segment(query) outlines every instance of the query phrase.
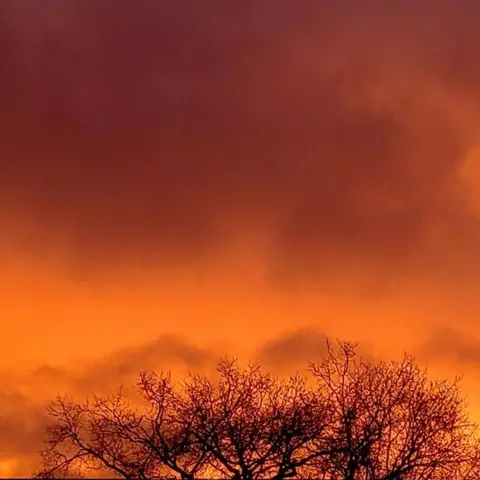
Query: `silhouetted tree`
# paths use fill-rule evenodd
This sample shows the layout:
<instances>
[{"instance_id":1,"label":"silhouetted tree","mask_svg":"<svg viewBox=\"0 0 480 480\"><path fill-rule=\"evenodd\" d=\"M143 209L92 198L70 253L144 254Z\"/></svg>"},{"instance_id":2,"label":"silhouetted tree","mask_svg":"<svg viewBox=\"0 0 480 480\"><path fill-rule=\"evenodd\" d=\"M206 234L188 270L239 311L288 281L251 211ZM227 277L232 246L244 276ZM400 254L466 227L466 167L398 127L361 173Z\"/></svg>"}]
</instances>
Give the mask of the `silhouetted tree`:
<instances>
[{"instance_id":1,"label":"silhouetted tree","mask_svg":"<svg viewBox=\"0 0 480 480\"><path fill-rule=\"evenodd\" d=\"M179 394L173 389L170 375L158 375L142 373L138 383L138 389L146 405L141 411L133 409L121 389L115 396L107 398L94 398L93 402L88 401L82 405L60 398L49 406L49 411L55 422L47 428L48 439L47 446L42 453L43 467L38 476L45 477L73 475L81 476L89 471L106 470L121 477L131 479L144 479L174 477L185 479L192 479L205 472L207 452L203 446L195 442L192 433L192 422L187 418L181 416L181 403Z\"/></svg>"},{"instance_id":2,"label":"silhouetted tree","mask_svg":"<svg viewBox=\"0 0 480 480\"><path fill-rule=\"evenodd\" d=\"M266 478L281 479L296 476L300 468L308 465L313 459L333 454L329 441L328 429L332 413L328 406L328 400L307 387L305 379L297 375L283 382L270 374L262 372L257 364L243 370L234 362L222 361L217 365L220 377L216 383L201 376L192 376L185 384L186 398L183 415L194 418L196 440L208 450L212 469L226 478L250 480L256 478Z\"/></svg>"},{"instance_id":3,"label":"silhouetted tree","mask_svg":"<svg viewBox=\"0 0 480 480\"><path fill-rule=\"evenodd\" d=\"M351 480L413 480L469 478L478 478L478 449L475 436L475 426L468 420L464 403L459 394L458 381L429 381L425 372L416 365L412 357L406 355L401 362L366 362L357 358L355 345L348 343L339 343L336 349L328 342L328 353L319 365L311 364L310 370L316 379L318 391L324 396L327 391L334 404L332 423L333 434L331 440L337 452L322 461L316 468L327 473L328 478Z\"/></svg>"},{"instance_id":4,"label":"silhouetted tree","mask_svg":"<svg viewBox=\"0 0 480 480\"><path fill-rule=\"evenodd\" d=\"M48 444L42 453L43 467L38 476L80 476L91 470L103 470L128 479L223 477L235 480L313 478L328 480L469 480L479 479L479 452L474 425L469 422L456 382L430 381L408 355L400 362L367 362L357 358L355 345L339 342L337 347L328 344L327 354L320 363L310 365L311 380L298 376L282 379L262 371L257 364L241 369L236 361L222 360L217 365L217 378L213 380L201 375L190 375L174 386L169 375L142 373L137 386L144 403L143 409L133 408L121 390L114 396L80 404L60 398L48 408L54 422L48 429Z\"/></svg>"}]
</instances>

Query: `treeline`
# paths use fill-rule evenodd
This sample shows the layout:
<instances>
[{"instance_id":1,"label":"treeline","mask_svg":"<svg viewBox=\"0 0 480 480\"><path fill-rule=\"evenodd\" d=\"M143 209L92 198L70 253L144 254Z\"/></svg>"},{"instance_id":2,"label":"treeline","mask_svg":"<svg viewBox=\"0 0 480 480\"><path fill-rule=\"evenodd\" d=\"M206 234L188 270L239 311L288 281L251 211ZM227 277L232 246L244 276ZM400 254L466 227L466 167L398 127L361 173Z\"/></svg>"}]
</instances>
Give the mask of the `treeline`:
<instances>
[{"instance_id":1,"label":"treeline","mask_svg":"<svg viewBox=\"0 0 480 480\"><path fill-rule=\"evenodd\" d=\"M347 342L328 346L327 353L321 362L309 366L307 375L284 379L265 372L256 364L243 369L235 361L223 360L218 363L216 380L193 374L175 384L169 374L141 373L138 384L144 407L135 409L122 392L110 398L94 398L81 405L60 397L48 408L53 421L47 432L47 446L42 453L42 470L37 477L60 477L107 474L130 479L197 478L261 479L311 478L333 480L480 480L480 457L476 427L469 419L456 382L430 380L408 355L402 361L380 362L363 361L356 354L356 346Z\"/></svg>"}]
</instances>

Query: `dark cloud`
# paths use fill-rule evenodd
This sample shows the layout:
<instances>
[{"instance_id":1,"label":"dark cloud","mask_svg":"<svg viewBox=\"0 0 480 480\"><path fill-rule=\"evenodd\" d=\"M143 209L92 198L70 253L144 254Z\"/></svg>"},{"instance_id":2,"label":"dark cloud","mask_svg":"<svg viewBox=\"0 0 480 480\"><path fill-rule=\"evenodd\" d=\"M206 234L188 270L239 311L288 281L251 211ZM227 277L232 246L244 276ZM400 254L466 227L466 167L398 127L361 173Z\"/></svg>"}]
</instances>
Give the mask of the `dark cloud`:
<instances>
[{"instance_id":1,"label":"dark cloud","mask_svg":"<svg viewBox=\"0 0 480 480\"><path fill-rule=\"evenodd\" d=\"M211 351L193 345L176 337L164 335L149 343L134 347L129 347L113 352L96 364L90 365L74 379L74 389L87 392L92 390L114 388L137 377L140 371L150 371L173 366L181 366L190 369L207 368L215 361L215 357Z\"/></svg>"},{"instance_id":2,"label":"dark cloud","mask_svg":"<svg viewBox=\"0 0 480 480\"><path fill-rule=\"evenodd\" d=\"M148 265L180 258L186 261L219 254L233 242L238 231L267 230L271 242L268 259L274 279L313 272L330 280L332 271L360 272L358 283L385 282L395 274L474 275L480 259L476 246L480 238L479 221L468 213L457 171L472 144L480 82L477 56L480 40L476 21L480 4L466 0L454 5L446 1L388 3L313 1L294 6L288 1L201 4L197 2L115 1L62 1L5 0L0 28L1 104L0 124L5 135L1 148L0 207L5 226L4 246L34 252L38 255L63 255L65 262L92 271L110 265L142 262Z\"/></svg>"},{"instance_id":3,"label":"dark cloud","mask_svg":"<svg viewBox=\"0 0 480 480\"><path fill-rule=\"evenodd\" d=\"M287 332L264 344L259 350L257 354L258 360L267 367L280 371L299 369L303 370L308 367L310 362L319 362L327 354L328 342L335 348L337 340L313 328L303 328L293 331ZM357 347L357 353L362 359L375 362L377 358L374 354L372 346L364 343ZM355 343L353 339L347 340Z\"/></svg>"},{"instance_id":4,"label":"dark cloud","mask_svg":"<svg viewBox=\"0 0 480 480\"><path fill-rule=\"evenodd\" d=\"M12 471L6 473L6 476L14 475L19 476L30 475L38 464L38 452L42 447L46 426L49 421L46 414L45 405L37 402L17 389L6 389L4 385L0 395L0 462L10 462L9 467Z\"/></svg>"},{"instance_id":5,"label":"dark cloud","mask_svg":"<svg viewBox=\"0 0 480 480\"><path fill-rule=\"evenodd\" d=\"M46 415L43 405L37 405L19 392L12 392L3 392L0 396L0 403L1 407L0 418L0 451L4 458L8 458L10 455L17 454L31 453L33 448L38 446L38 440L43 432L39 433L45 423Z\"/></svg>"},{"instance_id":6,"label":"dark cloud","mask_svg":"<svg viewBox=\"0 0 480 480\"><path fill-rule=\"evenodd\" d=\"M262 346L258 354L259 361L267 366L282 369L286 367L307 367L309 362L315 361L322 357L327 351L327 338L324 334L313 329L305 328L294 332L290 332L271 341Z\"/></svg>"},{"instance_id":7,"label":"dark cloud","mask_svg":"<svg viewBox=\"0 0 480 480\"><path fill-rule=\"evenodd\" d=\"M194 370L207 368L214 364L215 358L213 352L207 349L198 347L180 338L173 336L163 335L152 341L136 346L122 348L112 352L96 362L89 361L86 365L75 370L44 365L34 371L32 376L38 381L45 381L63 388L83 393L102 392L111 390L122 384L133 385L140 371L151 371L164 368L181 367Z\"/></svg>"},{"instance_id":8,"label":"dark cloud","mask_svg":"<svg viewBox=\"0 0 480 480\"><path fill-rule=\"evenodd\" d=\"M478 367L480 364L480 339L472 334L445 327L435 330L418 349L419 353L419 357L429 361L444 363L448 363L463 367Z\"/></svg>"}]
</instances>

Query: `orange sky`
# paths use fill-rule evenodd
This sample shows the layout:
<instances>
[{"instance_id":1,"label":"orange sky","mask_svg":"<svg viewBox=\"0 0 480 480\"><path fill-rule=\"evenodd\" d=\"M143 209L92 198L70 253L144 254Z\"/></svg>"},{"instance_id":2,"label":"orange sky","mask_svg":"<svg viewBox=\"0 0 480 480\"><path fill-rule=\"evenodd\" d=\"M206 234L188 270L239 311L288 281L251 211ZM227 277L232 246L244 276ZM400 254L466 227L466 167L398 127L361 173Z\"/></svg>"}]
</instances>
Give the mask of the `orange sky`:
<instances>
[{"instance_id":1,"label":"orange sky","mask_svg":"<svg viewBox=\"0 0 480 480\"><path fill-rule=\"evenodd\" d=\"M73 392L80 397L127 382L142 368L207 369L217 357L228 353L261 360L267 366L282 372L319 357L325 335L361 342L364 354L392 358L409 349L437 375L463 373L473 415L480 418L480 386L475 375L480 367L480 143L479 2L441 0L392 2L335 0L243 2L142 2L91 0L5 0L0 3L0 249L1 328L0 343L0 476L27 475L35 468L45 422L44 403L58 393Z\"/></svg>"}]
</instances>

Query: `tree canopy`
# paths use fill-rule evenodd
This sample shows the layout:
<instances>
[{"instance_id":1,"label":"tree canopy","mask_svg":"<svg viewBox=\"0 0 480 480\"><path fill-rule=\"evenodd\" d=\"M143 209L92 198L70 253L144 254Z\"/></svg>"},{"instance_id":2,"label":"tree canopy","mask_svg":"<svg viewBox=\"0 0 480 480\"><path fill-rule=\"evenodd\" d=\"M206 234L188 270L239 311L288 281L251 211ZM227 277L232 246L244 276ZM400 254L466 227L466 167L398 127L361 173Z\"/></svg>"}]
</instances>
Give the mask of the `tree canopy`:
<instances>
[{"instance_id":1,"label":"tree canopy","mask_svg":"<svg viewBox=\"0 0 480 480\"><path fill-rule=\"evenodd\" d=\"M480 453L476 425L469 420L457 381L432 381L409 355L401 361L365 361L357 356L355 344L340 342L335 345L328 343L327 353L319 363L309 365L306 375L281 378L264 371L256 364L243 368L234 360L221 360L217 366L218 376L213 380L203 375L191 374L176 384L169 373L141 373L137 385L144 408L134 407L121 389L113 397L97 397L80 404L60 397L48 407L53 423L47 428L47 442L42 454L43 466L37 477L65 477L104 473L128 479L178 479L225 478L236 480L307 478L334 480L471 480L480 478Z\"/></svg>"}]
</instances>

